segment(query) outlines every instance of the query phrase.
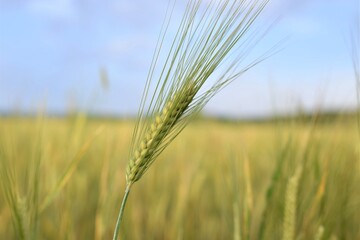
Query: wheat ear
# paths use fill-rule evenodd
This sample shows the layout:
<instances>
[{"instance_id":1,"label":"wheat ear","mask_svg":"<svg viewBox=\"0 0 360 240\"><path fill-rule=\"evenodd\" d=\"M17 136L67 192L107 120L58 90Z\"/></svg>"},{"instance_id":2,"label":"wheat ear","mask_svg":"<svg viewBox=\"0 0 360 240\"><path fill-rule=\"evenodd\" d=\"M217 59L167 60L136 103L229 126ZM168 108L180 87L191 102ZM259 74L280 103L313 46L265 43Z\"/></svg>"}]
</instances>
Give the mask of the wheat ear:
<instances>
[{"instance_id":1,"label":"wheat ear","mask_svg":"<svg viewBox=\"0 0 360 240\"><path fill-rule=\"evenodd\" d=\"M297 210L297 197L298 187L300 179L302 172L302 168L300 165L296 170L295 174L289 179L287 186L286 193L285 206L283 228L283 235L282 240L294 240L295 238L296 214L297 216L296 208Z\"/></svg>"},{"instance_id":2,"label":"wheat ear","mask_svg":"<svg viewBox=\"0 0 360 240\"><path fill-rule=\"evenodd\" d=\"M324 233L324 227L321 225L318 229L318 230L315 236L315 240L322 240Z\"/></svg>"},{"instance_id":3,"label":"wheat ear","mask_svg":"<svg viewBox=\"0 0 360 240\"><path fill-rule=\"evenodd\" d=\"M258 31L251 32L249 31L255 20L265 7L269 0L226 0L222 1L214 0L207 1L197 0L189 0L185 8L185 12L160 71L157 66L162 46L169 26L173 7L169 7L154 55L148 76L140 106L136 125L134 129L126 175L126 189L118 217L113 238L114 240L118 238L120 225L125 205L132 185L141 178L156 158L176 136L180 133L190 120L194 116L204 107L211 97L250 68L273 53L273 51L267 52L260 58L239 69L239 65L252 48L262 36ZM213 80L211 85L207 89L203 86L209 79ZM157 73L156 80L152 80Z\"/></svg>"},{"instance_id":4,"label":"wheat ear","mask_svg":"<svg viewBox=\"0 0 360 240\"><path fill-rule=\"evenodd\" d=\"M166 103L163 109L160 114L155 117L150 125L146 131L145 137L141 142L138 147L134 152L130 160L128 165L126 174L127 180L127 184L131 184L139 180L144 173L154 160L153 156L156 152L160 145L166 137L169 132L170 132L172 127L176 124L194 98L196 92L196 88L194 85L190 85L190 86L186 88L186 91L178 93Z\"/></svg>"}]
</instances>

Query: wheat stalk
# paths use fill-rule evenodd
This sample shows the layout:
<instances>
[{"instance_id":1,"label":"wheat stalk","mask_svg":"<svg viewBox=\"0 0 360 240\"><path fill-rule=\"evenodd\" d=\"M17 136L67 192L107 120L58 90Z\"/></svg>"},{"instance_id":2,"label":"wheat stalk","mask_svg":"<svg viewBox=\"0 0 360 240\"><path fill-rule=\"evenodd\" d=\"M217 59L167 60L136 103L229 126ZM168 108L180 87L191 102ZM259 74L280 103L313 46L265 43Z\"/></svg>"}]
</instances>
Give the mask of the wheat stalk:
<instances>
[{"instance_id":1,"label":"wheat stalk","mask_svg":"<svg viewBox=\"0 0 360 240\"><path fill-rule=\"evenodd\" d=\"M192 117L196 115L215 94L250 68L274 52L268 51L263 57L252 62L245 66L240 67L241 62L262 36L258 31L250 32L250 28L258 16L262 12L269 0L226 0L222 1L214 0L207 1L195 0L189 0L183 17L178 27L178 31L174 37L166 58L160 70L156 68L170 23L173 5L169 5L161 34L156 48L141 102L132 140L126 175L126 189L116 225L113 240L117 239L124 208L132 185L140 179L157 157L183 129ZM205 82L211 82L207 88L204 86Z\"/></svg>"}]
</instances>

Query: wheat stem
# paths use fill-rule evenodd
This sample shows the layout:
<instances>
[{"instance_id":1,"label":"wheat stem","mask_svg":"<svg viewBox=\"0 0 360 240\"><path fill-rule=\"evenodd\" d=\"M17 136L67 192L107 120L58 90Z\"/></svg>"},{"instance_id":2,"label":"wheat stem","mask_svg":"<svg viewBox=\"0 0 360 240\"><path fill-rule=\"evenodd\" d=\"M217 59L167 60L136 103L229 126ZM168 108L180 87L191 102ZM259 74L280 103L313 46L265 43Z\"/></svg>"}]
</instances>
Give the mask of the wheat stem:
<instances>
[{"instance_id":1,"label":"wheat stem","mask_svg":"<svg viewBox=\"0 0 360 240\"><path fill-rule=\"evenodd\" d=\"M130 192L131 186L131 184L127 184L123 198L121 206L119 212L117 220L113 237L113 240L117 240L119 235L121 222L122 218L126 203L128 196Z\"/></svg>"}]
</instances>

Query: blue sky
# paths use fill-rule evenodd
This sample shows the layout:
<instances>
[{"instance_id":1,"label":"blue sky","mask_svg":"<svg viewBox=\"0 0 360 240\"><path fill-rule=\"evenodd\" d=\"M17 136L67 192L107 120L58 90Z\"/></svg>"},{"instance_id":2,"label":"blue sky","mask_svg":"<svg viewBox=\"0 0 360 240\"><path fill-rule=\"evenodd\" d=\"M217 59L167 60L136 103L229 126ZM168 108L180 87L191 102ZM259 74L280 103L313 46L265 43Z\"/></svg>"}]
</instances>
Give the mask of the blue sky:
<instances>
[{"instance_id":1,"label":"blue sky","mask_svg":"<svg viewBox=\"0 0 360 240\"><path fill-rule=\"evenodd\" d=\"M48 112L63 113L76 109L110 115L127 115L136 113L156 42L167 6L168 0L126 0L116 1L34 0L20 1L0 0L0 111L17 111L32 112L45 105ZM286 39L282 46L283 50L249 71L213 98L205 109L208 114L246 117L268 115L296 110L300 107L307 110L321 108L343 110L356 107L355 78L353 72L351 57L350 32L355 25L355 16L359 6L356 0L270 0L268 8L259 21L259 25L269 23L279 16L279 20L254 51L254 55L260 54L279 41ZM100 76L101 69L106 70L109 81L109 87L105 88L101 85ZM174 18L175 22L182 15L182 7L175 8Z\"/></svg>"}]
</instances>

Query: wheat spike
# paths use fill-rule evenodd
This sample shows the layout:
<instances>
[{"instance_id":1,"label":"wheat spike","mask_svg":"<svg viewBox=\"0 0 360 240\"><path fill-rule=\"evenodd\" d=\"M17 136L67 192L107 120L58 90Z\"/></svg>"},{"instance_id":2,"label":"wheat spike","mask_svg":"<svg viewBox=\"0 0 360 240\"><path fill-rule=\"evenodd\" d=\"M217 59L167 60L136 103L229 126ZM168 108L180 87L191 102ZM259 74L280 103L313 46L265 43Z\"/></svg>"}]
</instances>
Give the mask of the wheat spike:
<instances>
[{"instance_id":1,"label":"wheat spike","mask_svg":"<svg viewBox=\"0 0 360 240\"><path fill-rule=\"evenodd\" d=\"M132 140L126 176L128 185L138 181L162 150L178 135L188 122L190 118L202 109L212 96L259 61L254 61L241 70L237 69L241 60L252 45L254 39L243 39L248 33L250 27L265 7L269 0L243 1L234 1L226 0L222 2L214 1L205 4L200 0L190 0L187 5L184 17L180 24L165 62L159 74L158 79L153 81L155 69L164 36L161 36L159 44L156 50L145 87ZM238 58L230 59L229 54L242 44L246 46L244 52L240 51ZM216 73L215 82L205 88L204 84Z\"/></svg>"},{"instance_id":2,"label":"wheat spike","mask_svg":"<svg viewBox=\"0 0 360 240\"><path fill-rule=\"evenodd\" d=\"M318 229L318 230L315 236L315 240L321 240L323 238L324 232L324 227L321 225Z\"/></svg>"},{"instance_id":3,"label":"wheat spike","mask_svg":"<svg viewBox=\"0 0 360 240\"><path fill-rule=\"evenodd\" d=\"M299 182L301 175L302 171L302 167L300 165L296 170L295 174L289 179L287 186L286 192L285 207L283 231L283 240L294 240L295 238L296 214L297 215L296 211L297 205L297 194Z\"/></svg>"},{"instance_id":4,"label":"wheat spike","mask_svg":"<svg viewBox=\"0 0 360 240\"><path fill-rule=\"evenodd\" d=\"M126 178L127 176L127 183L131 184L139 180L143 174L148 168L154 160L153 156L166 136L181 117L193 99L196 93L196 89L194 85L190 85L184 92L179 92L172 98L166 103L161 113L157 115L149 126L147 130L144 138L137 147L130 159L127 169Z\"/></svg>"}]
</instances>

